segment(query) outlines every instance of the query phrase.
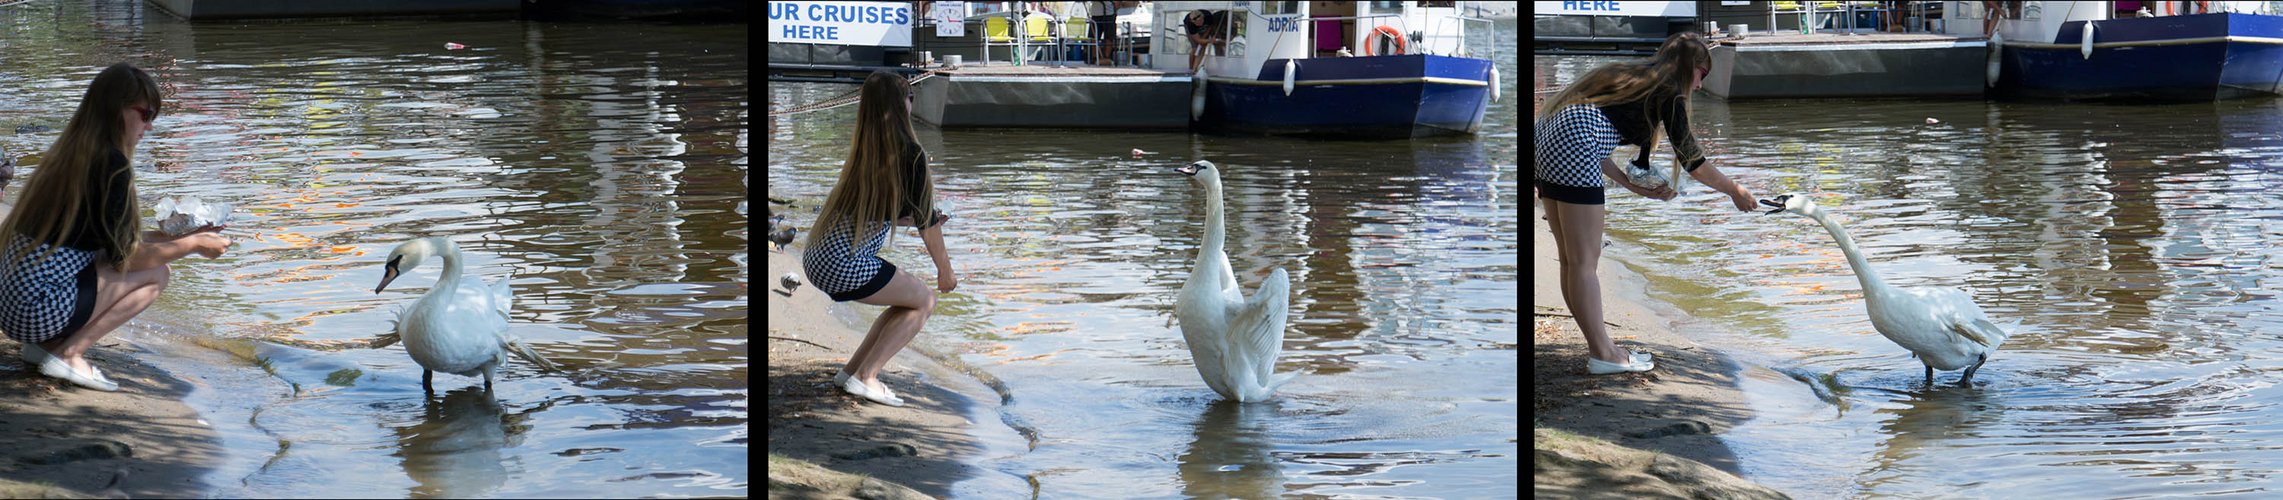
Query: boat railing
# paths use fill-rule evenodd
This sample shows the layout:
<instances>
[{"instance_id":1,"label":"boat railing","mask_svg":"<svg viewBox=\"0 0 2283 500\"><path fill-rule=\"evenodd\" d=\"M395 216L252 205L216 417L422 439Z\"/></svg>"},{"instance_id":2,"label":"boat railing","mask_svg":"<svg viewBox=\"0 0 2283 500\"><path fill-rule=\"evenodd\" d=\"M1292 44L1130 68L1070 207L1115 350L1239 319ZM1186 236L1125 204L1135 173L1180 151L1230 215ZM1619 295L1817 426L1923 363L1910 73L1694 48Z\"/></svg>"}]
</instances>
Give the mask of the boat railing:
<instances>
[{"instance_id":1,"label":"boat railing","mask_svg":"<svg viewBox=\"0 0 2283 500\"><path fill-rule=\"evenodd\" d=\"M1474 28L1472 23L1481 23L1495 33L1495 21L1490 19L1453 14L1443 14L1437 16L1434 33L1443 33L1442 29L1452 22L1459 23L1459 33L1452 37L1458 41L1450 55L1460 55L1475 58L1469 36ZM1359 16L1312 16L1304 19L1309 22L1331 20L1356 20L1378 18L1396 18L1395 27L1406 34L1411 33L1407 18L1400 14L1388 13ZM1496 43L1488 43L1489 51L1489 59L1495 59ZM1420 52L1427 52L1425 45L1432 43L1424 38L1432 35L1422 35Z\"/></svg>"},{"instance_id":2,"label":"boat railing","mask_svg":"<svg viewBox=\"0 0 2283 500\"><path fill-rule=\"evenodd\" d=\"M962 30L980 30L984 32L977 35L982 41L979 62L988 65L991 61L989 49L994 46L1010 47L1016 66L1034 59L1028 57L1032 42L1027 20L1019 16L1023 11L1010 10L976 14L961 20ZM1131 37L1147 35L1139 31L1137 24L1131 21L1120 21L1112 25L1112 29L1105 30L1114 40L1093 40L1092 43L1107 43L1126 54L1133 53L1134 42ZM1042 59L1060 59L1068 51L1064 48L1075 35L1069 32L1070 16L1046 16L1050 38L1055 45L1054 58L1038 58ZM987 19L996 17L1007 19L1009 35L1014 41L995 44L989 40ZM916 30L934 28L938 23L932 18L921 17L916 19L912 28ZM1068 65L1069 61L1056 61L1060 65ZM1114 63L1108 66L1118 66L1123 65Z\"/></svg>"},{"instance_id":3,"label":"boat railing","mask_svg":"<svg viewBox=\"0 0 2283 500\"><path fill-rule=\"evenodd\" d=\"M1405 33L1411 33L1411 28L1408 24L1408 19L1403 15L1395 13L1384 13L1382 14L1376 14L1360 16L1339 16L1309 17L1305 20L1310 22L1312 27L1314 21L1326 20L1356 20L1376 18L1395 18L1398 31ZM1360 39L1358 49L1361 50L1360 44L1364 42Z\"/></svg>"},{"instance_id":4,"label":"boat railing","mask_svg":"<svg viewBox=\"0 0 2283 500\"><path fill-rule=\"evenodd\" d=\"M1496 26L1493 20L1485 18L1445 14L1437 22L1436 28L1441 29L1446 22L1457 21L1460 28L1457 37L1458 44L1451 55L1462 57L1475 58L1473 39L1471 35L1473 30L1473 23L1482 23L1492 35L1491 39L1495 41ZM1478 58L1496 60L1496 42L1483 44L1488 47L1488 54ZM1422 40L1423 46L1428 42Z\"/></svg>"}]
</instances>

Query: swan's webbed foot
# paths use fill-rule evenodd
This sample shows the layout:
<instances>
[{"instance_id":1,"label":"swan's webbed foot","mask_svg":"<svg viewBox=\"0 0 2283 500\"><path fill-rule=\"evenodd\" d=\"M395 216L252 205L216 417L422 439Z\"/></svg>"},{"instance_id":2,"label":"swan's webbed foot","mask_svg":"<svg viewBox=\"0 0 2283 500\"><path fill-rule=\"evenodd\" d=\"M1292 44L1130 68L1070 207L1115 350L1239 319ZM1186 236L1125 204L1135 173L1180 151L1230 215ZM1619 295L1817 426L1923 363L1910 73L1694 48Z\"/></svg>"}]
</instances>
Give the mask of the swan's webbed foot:
<instances>
[{"instance_id":1,"label":"swan's webbed foot","mask_svg":"<svg viewBox=\"0 0 2283 500\"><path fill-rule=\"evenodd\" d=\"M1985 353L1978 356L1978 362L1966 369L1959 383L1963 387L1971 387L1970 381L1975 372L1987 361L1987 354Z\"/></svg>"}]
</instances>

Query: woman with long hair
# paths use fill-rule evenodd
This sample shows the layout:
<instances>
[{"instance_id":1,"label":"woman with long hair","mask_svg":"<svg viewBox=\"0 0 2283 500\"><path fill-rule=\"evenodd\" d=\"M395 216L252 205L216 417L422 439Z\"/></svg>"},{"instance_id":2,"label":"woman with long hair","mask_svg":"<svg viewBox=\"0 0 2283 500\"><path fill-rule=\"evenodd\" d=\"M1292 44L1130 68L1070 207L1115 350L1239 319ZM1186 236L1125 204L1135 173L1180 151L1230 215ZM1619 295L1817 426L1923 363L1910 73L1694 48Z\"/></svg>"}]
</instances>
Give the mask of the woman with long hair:
<instances>
[{"instance_id":1,"label":"woman with long hair","mask_svg":"<svg viewBox=\"0 0 2283 500\"><path fill-rule=\"evenodd\" d=\"M911 124L912 90L903 78L885 71L871 74L861 88L854 138L840 175L810 233L801 262L813 285L835 300L889 306L874 323L866 337L835 379L844 391L878 403L901 407L902 401L877 377L887 361L908 344L933 312L935 292L952 292L957 282L942 240L942 223L950 218L935 209L933 183L927 160ZM921 281L877 255L897 225L918 228L937 269L936 288L932 293Z\"/></svg>"},{"instance_id":2,"label":"woman with long hair","mask_svg":"<svg viewBox=\"0 0 2283 500\"><path fill-rule=\"evenodd\" d=\"M1604 234L1604 176L1639 195L1667 201L1677 194L1673 185L1646 187L1635 183L1610 157L1617 145L1640 146L1633 165L1646 170L1660 127L1672 142L1677 161L1699 182L1728 195L1738 210L1749 212L1757 205L1752 193L1723 174L1704 157L1689 126L1690 97L1710 68L1709 44L1700 33L1686 32L1670 36L1653 56L1645 60L1609 64L1590 71L1547 100L1534 121L1536 160L1533 180L1560 253L1561 290L1572 315L1589 344L1588 373L1599 374L1648 371L1655 367L1648 354L1618 350L1604 326L1597 270Z\"/></svg>"},{"instance_id":3,"label":"woman with long hair","mask_svg":"<svg viewBox=\"0 0 2283 500\"><path fill-rule=\"evenodd\" d=\"M46 151L12 211L0 225L0 331L22 343L22 359L39 367L42 374L96 390L115 391L119 387L85 359L84 353L100 339L149 307L170 281L169 263L194 253L215 259L232 244L213 227L176 238L159 231L142 231L131 159L140 140L164 107L160 89L151 75L125 62L104 69L94 79L60 138Z\"/></svg>"}]
</instances>

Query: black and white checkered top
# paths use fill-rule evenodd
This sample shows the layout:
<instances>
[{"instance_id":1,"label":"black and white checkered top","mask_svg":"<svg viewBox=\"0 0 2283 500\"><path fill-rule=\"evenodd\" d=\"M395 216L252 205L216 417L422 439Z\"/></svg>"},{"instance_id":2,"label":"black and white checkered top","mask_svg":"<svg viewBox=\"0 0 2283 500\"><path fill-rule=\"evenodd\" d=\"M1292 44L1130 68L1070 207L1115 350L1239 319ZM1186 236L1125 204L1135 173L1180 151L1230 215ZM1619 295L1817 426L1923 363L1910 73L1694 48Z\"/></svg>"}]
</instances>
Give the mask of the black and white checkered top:
<instances>
[{"instance_id":1,"label":"black and white checkered top","mask_svg":"<svg viewBox=\"0 0 2283 500\"><path fill-rule=\"evenodd\" d=\"M1578 104L1566 107L1538 121L1534 126L1535 166L1533 179L1541 191L1541 196L1576 204L1603 204L1602 190L1605 185L1601 165L1603 160L1608 159L1620 141L1620 134L1607 117L1594 105Z\"/></svg>"},{"instance_id":2,"label":"black and white checkered top","mask_svg":"<svg viewBox=\"0 0 2283 500\"><path fill-rule=\"evenodd\" d=\"M890 233L889 223L884 221L864 223L863 237L859 238L855 220L824 233L818 247L806 249L802 256L802 265L812 285L831 296L835 301L845 301L863 298L877 292L893 278L897 267L878 256Z\"/></svg>"},{"instance_id":3,"label":"black and white checkered top","mask_svg":"<svg viewBox=\"0 0 2283 500\"><path fill-rule=\"evenodd\" d=\"M92 305L92 290L83 286L82 274L89 272L97 252L61 246L52 257L42 258L51 246L37 243L28 237L18 235L0 255L0 330L14 340L27 343L43 342L77 328L88 320L77 311L82 301Z\"/></svg>"},{"instance_id":4,"label":"black and white checkered top","mask_svg":"<svg viewBox=\"0 0 2283 500\"><path fill-rule=\"evenodd\" d=\"M802 265L812 284L836 301L848 301L869 297L885 287L897 272L897 266L877 256L893 228L890 221L850 221L835 228L811 228L824 232L817 247L806 249L802 256ZM918 143L908 142L904 145L905 161L901 163L904 193L918 193L929 180L928 156ZM946 217L939 209L925 218L918 217L910 200L899 201L899 218L911 217L918 221L914 228L923 230L944 222Z\"/></svg>"}]
</instances>

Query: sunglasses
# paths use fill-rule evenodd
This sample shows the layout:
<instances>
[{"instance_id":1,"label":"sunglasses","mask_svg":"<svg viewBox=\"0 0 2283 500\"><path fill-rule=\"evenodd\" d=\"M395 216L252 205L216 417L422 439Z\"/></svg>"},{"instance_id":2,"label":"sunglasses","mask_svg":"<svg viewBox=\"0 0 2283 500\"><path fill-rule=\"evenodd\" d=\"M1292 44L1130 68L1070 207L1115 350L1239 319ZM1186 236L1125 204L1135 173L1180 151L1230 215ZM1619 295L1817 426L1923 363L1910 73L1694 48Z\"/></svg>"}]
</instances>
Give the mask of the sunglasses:
<instances>
[{"instance_id":1,"label":"sunglasses","mask_svg":"<svg viewBox=\"0 0 2283 500\"><path fill-rule=\"evenodd\" d=\"M130 109L136 111L141 115L144 123L150 123L154 121L157 113L153 110L144 106L137 106L129 108Z\"/></svg>"}]
</instances>

